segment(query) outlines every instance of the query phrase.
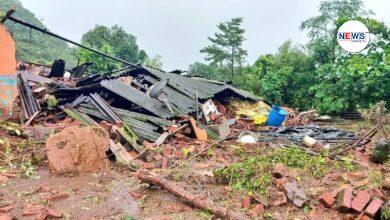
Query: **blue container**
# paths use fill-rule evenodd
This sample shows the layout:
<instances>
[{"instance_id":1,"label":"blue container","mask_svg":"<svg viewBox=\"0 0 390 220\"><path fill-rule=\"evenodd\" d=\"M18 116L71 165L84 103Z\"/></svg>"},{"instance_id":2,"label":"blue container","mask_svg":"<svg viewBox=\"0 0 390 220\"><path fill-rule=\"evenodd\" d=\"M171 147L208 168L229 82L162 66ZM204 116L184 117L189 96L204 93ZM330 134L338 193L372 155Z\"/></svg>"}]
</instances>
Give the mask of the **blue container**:
<instances>
[{"instance_id":1,"label":"blue container","mask_svg":"<svg viewBox=\"0 0 390 220\"><path fill-rule=\"evenodd\" d=\"M277 127L281 126L287 115L288 114L287 111L286 111L280 107L276 106L273 106L270 112L267 120L266 125L271 126Z\"/></svg>"}]
</instances>

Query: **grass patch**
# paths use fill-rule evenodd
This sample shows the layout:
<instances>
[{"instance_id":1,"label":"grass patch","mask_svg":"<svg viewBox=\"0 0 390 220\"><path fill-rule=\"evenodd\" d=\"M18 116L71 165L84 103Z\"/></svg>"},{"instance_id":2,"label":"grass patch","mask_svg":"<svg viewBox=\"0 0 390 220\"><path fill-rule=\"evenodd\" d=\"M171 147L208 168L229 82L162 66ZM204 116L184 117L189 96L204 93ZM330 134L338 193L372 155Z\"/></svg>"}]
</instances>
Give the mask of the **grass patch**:
<instances>
[{"instance_id":1,"label":"grass patch","mask_svg":"<svg viewBox=\"0 0 390 220\"><path fill-rule=\"evenodd\" d=\"M273 149L260 156L251 156L241 162L232 164L230 166L216 170L214 174L218 177L222 177L222 179L235 189L239 190L243 189L252 192L257 192L263 195L267 195L266 189L271 183L271 171L273 166L279 163L281 163L290 168L299 168L317 178L322 176L328 172L328 163L324 156L313 156L299 149L295 146L285 148Z\"/></svg>"}]
</instances>

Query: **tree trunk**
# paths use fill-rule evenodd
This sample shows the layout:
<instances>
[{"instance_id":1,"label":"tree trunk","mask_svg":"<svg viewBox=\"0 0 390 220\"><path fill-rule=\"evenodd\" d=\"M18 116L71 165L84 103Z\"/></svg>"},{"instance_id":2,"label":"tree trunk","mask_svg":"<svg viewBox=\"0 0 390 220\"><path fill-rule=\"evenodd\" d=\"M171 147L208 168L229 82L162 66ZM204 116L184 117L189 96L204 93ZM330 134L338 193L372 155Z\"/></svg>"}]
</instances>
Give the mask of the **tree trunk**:
<instances>
[{"instance_id":1,"label":"tree trunk","mask_svg":"<svg viewBox=\"0 0 390 220\"><path fill-rule=\"evenodd\" d=\"M232 49L231 60L231 80L233 83L234 79L234 49L235 49L233 45Z\"/></svg>"},{"instance_id":2,"label":"tree trunk","mask_svg":"<svg viewBox=\"0 0 390 220\"><path fill-rule=\"evenodd\" d=\"M217 217L224 219L233 219L235 220L248 219L244 214L228 210L228 209L213 203L202 197L197 195L192 194L192 193L185 190L181 187L175 183L168 180L160 176L153 174L149 172L140 170L136 174L137 178L146 183L157 185L171 193L179 198L184 202L190 205L200 209L206 210Z\"/></svg>"}]
</instances>

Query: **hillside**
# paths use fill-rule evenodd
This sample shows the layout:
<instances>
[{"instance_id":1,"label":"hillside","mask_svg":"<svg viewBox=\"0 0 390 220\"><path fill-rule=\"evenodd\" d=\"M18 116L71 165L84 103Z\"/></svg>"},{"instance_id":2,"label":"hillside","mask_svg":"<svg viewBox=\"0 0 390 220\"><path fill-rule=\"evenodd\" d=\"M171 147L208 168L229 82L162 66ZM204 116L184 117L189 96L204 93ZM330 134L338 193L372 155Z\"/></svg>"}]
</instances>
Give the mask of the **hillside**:
<instances>
[{"instance_id":1,"label":"hillside","mask_svg":"<svg viewBox=\"0 0 390 220\"><path fill-rule=\"evenodd\" d=\"M17 59L23 61L40 62L46 64L51 64L56 59L60 58L66 60L69 67L76 65L76 50L70 47L67 43L46 35L40 33L18 24L9 21L5 21L5 25L11 32L17 44ZM22 5L20 1L16 0L0 0L0 9L1 13L5 13L12 5L16 5L17 10L14 14L15 17L19 18L41 27L45 27L43 23L38 20L36 16Z\"/></svg>"}]
</instances>

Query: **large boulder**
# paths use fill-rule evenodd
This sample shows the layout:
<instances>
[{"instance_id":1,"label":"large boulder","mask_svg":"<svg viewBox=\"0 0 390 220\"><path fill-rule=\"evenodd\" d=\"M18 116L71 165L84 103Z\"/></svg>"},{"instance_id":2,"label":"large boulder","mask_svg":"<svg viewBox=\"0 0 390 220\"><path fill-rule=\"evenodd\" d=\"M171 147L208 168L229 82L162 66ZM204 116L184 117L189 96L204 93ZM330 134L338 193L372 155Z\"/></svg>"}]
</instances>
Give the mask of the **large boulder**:
<instances>
[{"instance_id":1,"label":"large boulder","mask_svg":"<svg viewBox=\"0 0 390 220\"><path fill-rule=\"evenodd\" d=\"M46 141L46 147L49 164L51 171L55 174L75 174L87 172L91 172L108 169L109 165L109 161L106 157L106 152L109 148L109 134L104 130L97 127L75 126L71 126L52 136Z\"/></svg>"}]
</instances>

